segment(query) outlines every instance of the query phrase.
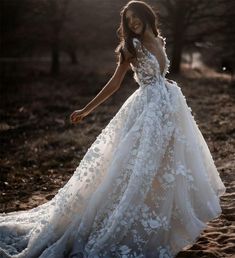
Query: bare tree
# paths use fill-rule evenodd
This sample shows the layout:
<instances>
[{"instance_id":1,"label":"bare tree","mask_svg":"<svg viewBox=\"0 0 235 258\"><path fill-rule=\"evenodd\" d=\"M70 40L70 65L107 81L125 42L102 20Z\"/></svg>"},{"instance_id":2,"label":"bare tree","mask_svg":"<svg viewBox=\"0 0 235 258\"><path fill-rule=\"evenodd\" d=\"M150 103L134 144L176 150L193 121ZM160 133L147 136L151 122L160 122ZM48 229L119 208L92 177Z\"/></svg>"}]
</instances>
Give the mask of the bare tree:
<instances>
[{"instance_id":1,"label":"bare tree","mask_svg":"<svg viewBox=\"0 0 235 258\"><path fill-rule=\"evenodd\" d=\"M221 30L223 23L224 12L225 0L217 0L213 1L207 0L160 0L156 3L159 10L160 21L166 32L168 39L168 43L172 46L171 61L172 59L171 72L174 73L178 73L180 70L180 65L183 51L186 46L195 47L195 42L203 42L204 37L206 37L210 34L215 33Z\"/></svg>"},{"instance_id":2,"label":"bare tree","mask_svg":"<svg viewBox=\"0 0 235 258\"><path fill-rule=\"evenodd\" d=\"M221 62L221 67L224 72L230 73L232 82L235 78L235 19L234 21L235 13L235 3L234 1L230 1L226 6L225 26L223 30L224 34L224 37L221 37L220 42L219 42L221 46L220 50ZM232 86L235 86L234 82Z\"/></svg>"},{"instance_id":3,"label":"bare tree","mask_svg":"<svg viewBox=\"0 0 235 258\"><path fill-rule=\"evenodd\" d=\"M68 8L69 0L49 0L45 3L47 4L46 12L48 16L51 28L52 35L51 36L51 56L52 60L51 67L51 74L56 75L59 73L60 69L60 59L59 61L60 55L60 46L61 40L60 38L63 26L66 20L67 16L67 12Z\"/></svg>"}]
</instances>

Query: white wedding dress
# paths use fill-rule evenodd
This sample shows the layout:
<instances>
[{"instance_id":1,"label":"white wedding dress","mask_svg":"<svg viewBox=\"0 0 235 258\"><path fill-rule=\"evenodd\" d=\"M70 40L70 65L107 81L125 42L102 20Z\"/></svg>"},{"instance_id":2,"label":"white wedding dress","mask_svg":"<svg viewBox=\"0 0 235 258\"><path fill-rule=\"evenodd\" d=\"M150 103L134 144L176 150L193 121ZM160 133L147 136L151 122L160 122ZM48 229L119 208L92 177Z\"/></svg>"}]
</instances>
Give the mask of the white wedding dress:
<instances>
[{"instance_id":1,"label":"white wedding dress","mask_svg":"<svg viewBox=\"0 0 235 258\"><path fill-rule=\"evenodd\" d=\"M166 66L163 75L160 74L159 64L155 56L142 46L138 39L133 40L138 55L137 62L131 65L134 72L134 78L140 86L125 102L117 113L102 131L88 150L73 175L64 187L60 189L54 198L46 203L30 210L0 214L0 257L33 258L107 257L120 257L124 258L139 257L169 258L174 257L182 248L195 242L209 221L221 215L221 210L219 197L225 192L225 186L221 180L206 143L194 119L183 95L176 82L170 83L166 80L165 76L168 71L169 61L165 52Z\"/></svg>"}]
</instances>

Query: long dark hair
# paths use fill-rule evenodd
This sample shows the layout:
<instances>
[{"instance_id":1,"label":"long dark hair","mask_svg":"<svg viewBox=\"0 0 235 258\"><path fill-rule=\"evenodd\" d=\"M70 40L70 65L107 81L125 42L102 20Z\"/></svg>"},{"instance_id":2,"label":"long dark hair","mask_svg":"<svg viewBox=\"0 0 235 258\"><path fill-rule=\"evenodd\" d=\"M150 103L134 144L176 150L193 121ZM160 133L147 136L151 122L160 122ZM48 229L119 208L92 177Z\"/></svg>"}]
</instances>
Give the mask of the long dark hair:
<instances>
[{"instance_id":1,"label":"long dark hair","mask_svg":"<svg viewBox=\"0 0 235 258\"><path fill-rule=\"evenodd\" d=\"M125 46L129 52L132 56L134 58L138 57L133 44L133 38L135 37L142 41L142 35L137 34L132 31L128 26L128 23L126 18L126 14L127 10L132 10L141 21L142 21L143 25L143 29L142 34L144 34L147 25L149 25L153 32L156 37L160 34L158 29L156 27L156 23L157 17L152 7L146 3L142 1L135 1L135 0L127 3L123 8L120 13L121 17L121 20L119 28L117 30L117 34L120 40L120 42L118 46L115 50L116 54L121 54L121 64L126 58L123 50Z\"/></svg>"}]
</instances>

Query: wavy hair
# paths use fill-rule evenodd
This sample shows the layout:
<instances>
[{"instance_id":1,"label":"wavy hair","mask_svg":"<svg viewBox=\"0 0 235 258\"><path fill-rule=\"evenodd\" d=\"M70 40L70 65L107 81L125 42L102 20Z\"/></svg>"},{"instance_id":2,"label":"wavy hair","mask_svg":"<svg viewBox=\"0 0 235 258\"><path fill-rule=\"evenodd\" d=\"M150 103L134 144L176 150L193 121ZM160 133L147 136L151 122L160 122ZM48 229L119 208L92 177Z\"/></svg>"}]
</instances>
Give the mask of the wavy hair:
<instances>
[{"instance_id":1,"label":"wavy hair","mask_svg":"<svg viewBox=\"0 0 235 258\"><path fill-rule=\"evenodd\" d=\"M115 51L117 55L121 53L121 64L126 58L124 52L124 47L127 49L132 56L132 58L136 58L137 56L133 43L133 38L135 37L142 41L142 36L144 33L148 24L150 28L151 28L155 36L157 37L160 33L156 26L157 17L152 7L148 4L142 1L138 1L135 0L128 2L123 8L120 13L121 17L121 20L119 28L117 30L117 34L120 41L120 42ZM142 33L141 35L135 33L129 28L128 23L126 18L126 14L127 10L130 10L134 12L137 17L141 20L143 24L143 28Z\"/></svg>"}]
</instances>

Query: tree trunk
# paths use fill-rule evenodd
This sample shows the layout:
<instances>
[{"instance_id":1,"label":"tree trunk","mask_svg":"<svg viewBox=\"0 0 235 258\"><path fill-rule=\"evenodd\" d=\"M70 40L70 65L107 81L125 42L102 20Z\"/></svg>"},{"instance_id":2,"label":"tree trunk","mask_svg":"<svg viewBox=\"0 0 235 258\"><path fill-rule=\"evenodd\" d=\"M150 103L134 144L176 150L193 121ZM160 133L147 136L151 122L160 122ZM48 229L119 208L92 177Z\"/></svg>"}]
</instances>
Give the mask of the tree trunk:
<instances>
[{"instance_id":1,"label":"tree trunk","mask_svg":"<svg viewBox=\"0 0 235 258\"><path fill-rule=\"evenodd\" d=\"M74 49L70 49L72 50L69 50L68 54L69 54L72 66L73 65L79 64L78 63L76 52Z\"/></svg>"},{"instance_id":2,"label":"tree trunk","mask_svg":"<svg viewBox=\"0 0 235 258\"><path fill-rule=\"evenodd\" d=\"M182 0L177 3L176 7L175 12L173 15L173 46L172 53L171 66L170 71L175 74L178 74L180 71L180 67L182 54L184 41L185 31L186 30L185 23L185 9L187 6L187 0Z\"/></svg>"},{"instance_id":3,"label":"tree trunk","mask_svg":"<svg viewBox=\"0 0 235 258\"><path fill-rule=\"evenodd\" d=\"M60 70L60 55L59 46L59 42L60 41L56 40L52 43L51 50L51 75L55 76L59 74Z\"/></svg>"},{"instance_id":4,"label":"tree trunk","mask_svg":"<svg viewBox=\"0 0 235 258\"><path fill-rule=\"evenodd\" d=\"M52 57L51 64L51 74L55 76L59 74L60 70L60 48L61 38L60 38L63 25L66 19L67 10L68 6L69 0L58 1L56 0L48 0L49 6L49 13L51 16L52 35L51 54L51 59Z\"/></svg>"},{"instance_id":5,"label":"tree trunk","mask_svg":"<svg viewBox=\"0 0 235 258\"><path fill-rule=\"evenodd\" d=\"M180 72L181 58L182 57L183 45L182 41L181 36L180 34L177 34L174 40L173 51L172 49L171 67L170 72L174 74L176 74Z\"/></svg>"}]
</instances>

